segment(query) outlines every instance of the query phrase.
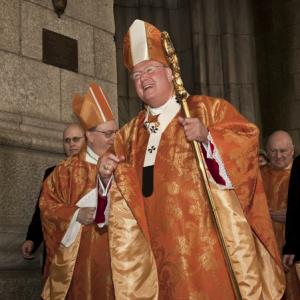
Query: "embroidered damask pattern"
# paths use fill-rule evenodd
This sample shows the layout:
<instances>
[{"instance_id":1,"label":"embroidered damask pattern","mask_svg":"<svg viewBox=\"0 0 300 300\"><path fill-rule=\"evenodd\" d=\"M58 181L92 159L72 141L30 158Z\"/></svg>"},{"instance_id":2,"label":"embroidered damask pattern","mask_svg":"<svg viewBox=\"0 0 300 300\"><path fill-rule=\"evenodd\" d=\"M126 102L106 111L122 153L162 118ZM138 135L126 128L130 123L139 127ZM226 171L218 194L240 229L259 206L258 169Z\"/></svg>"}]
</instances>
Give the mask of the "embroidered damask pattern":
<instances>
[{"instance_id":1,"label":"embroidered damask pattern","mask_svg":"<svg viewBox=\"0 0 300 300\"><path fill-rule=\"evenodd\" d=\"M168 255L164 248L160 247L156 248L156 245L153 246L154 249L154 253L156 258L159 281L160 299L175 299L175 289L176 285L180 278L180 270L176 270L176 269L175 265L172 260Z\"/></svg>"}]
</instances>

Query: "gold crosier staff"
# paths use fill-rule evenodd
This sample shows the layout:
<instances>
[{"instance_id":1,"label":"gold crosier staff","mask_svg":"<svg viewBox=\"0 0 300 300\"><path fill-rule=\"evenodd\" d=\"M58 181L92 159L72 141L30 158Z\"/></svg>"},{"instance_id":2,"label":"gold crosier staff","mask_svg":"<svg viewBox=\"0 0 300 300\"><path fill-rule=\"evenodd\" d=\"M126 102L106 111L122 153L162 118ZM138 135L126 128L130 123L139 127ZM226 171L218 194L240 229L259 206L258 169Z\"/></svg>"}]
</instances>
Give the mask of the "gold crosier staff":
<instances>
[{"instance_id":1,"label":"gold crosier staff","mask_svg":"<svg viewBox=\"0 0 300 300\"><path fill-rule=\"evenodd\" d=\"M200 149L199 145L196 141L192 141L193 146L200 173L202 175L202 179L204 183L206 192L209 200L210 207L216 227L219 240L221 244L223 251L226 263L235 295L238 300L241 300L242 298L237 280L233 270L223 234L221 225L217 211L210 188L209 184L208 179L204 165L204 160L202 152ZM190 117L189 109L187 103L188 94L183 85L182 80L180 76L180 69L177 57L175 50L168 33L165 30L161 35L162 44L165 51L168 62L172 70L173 76L174 77L173 81L176 95L176 99L180 101L182 106L183 111L186 118Z\"/></svg>"}]
</instances>

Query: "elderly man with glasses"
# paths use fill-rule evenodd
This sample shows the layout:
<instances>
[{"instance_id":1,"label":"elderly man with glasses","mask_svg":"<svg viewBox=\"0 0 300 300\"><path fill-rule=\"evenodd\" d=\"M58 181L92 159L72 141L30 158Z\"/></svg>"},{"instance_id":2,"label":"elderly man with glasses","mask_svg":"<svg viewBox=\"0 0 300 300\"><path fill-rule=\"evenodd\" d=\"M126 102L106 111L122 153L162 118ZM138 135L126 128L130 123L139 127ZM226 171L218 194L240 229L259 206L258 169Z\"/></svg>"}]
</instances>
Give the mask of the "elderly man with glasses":
<instances>
[{"instance_id":1,"label":"elderly man with glasses","mask_svg":"<svg viewBox=\"0 0 300 300\"><path fill-rule=\"evenodd\" d=\"M108 205L106 197L99 193L98 170L97 163L99 158L108 148L112 146L117 128L109 103L100 87L93 83L84 96L76 95L73 100L73 109L85 131L87 146L79 153L72 156L57 166L53 172L43 184L43 189L40 199L40 205L43 229L47 253L44 276L42 299L68 299L73 300L80 299L114 299L110 268L107 229ZM69 142L71 151L73 140L65 138L65 142Z\"/></svg>"}]
</instances>

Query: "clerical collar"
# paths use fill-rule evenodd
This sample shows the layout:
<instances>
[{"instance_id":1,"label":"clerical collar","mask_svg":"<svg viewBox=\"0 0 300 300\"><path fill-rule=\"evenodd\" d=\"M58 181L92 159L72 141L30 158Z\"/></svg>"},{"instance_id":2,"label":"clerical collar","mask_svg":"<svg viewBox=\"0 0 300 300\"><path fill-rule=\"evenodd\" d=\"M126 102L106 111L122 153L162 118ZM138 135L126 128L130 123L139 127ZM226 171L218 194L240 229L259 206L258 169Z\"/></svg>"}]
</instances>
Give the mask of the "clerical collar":
<instances>
[{"instance_id":1,"label":"clerical collar","mask_svg":"<svg viewBox=\"0 0 300 300\"><path fill-rule=\"evenodd\" d=\"M97 164L99 157L89 146L87 146L86 155L86 161L92 164L98 165Z\"/></svg>"},{"instance_id":2,"label":"clerical collar","mask_svg":"<svg viewBox=\"0 0 300 300\"><path fill-rule=\"evenodd\" d=\"M175 95L173 95L168 101L161 106L159 107L153 108L149 106L147 106L147 110L144 122L145 127L149 130L149 128L150 122L148 121L149 117L149 113L153 116L161 115L164 112L166 112L168 107L172 106L172 103L177 102L176 99ZM156 122L156 125L159 126L159 122Z\"/></svg>"},{"instance_id":3,"label":"clerical collar","mask_svg":"<svg viewBox=\"0 0 300 300\"><path fill-rule=\"evenodd\" d=\"M148 105L147 112L147 116L150 111L151 115L155 116L160 114L168 107L171 102L175 100L176 102L176 100L175 96L172 96L168 101L161 106L159 107L153 108L149 106Z\"/></svg>"}]
</instances>

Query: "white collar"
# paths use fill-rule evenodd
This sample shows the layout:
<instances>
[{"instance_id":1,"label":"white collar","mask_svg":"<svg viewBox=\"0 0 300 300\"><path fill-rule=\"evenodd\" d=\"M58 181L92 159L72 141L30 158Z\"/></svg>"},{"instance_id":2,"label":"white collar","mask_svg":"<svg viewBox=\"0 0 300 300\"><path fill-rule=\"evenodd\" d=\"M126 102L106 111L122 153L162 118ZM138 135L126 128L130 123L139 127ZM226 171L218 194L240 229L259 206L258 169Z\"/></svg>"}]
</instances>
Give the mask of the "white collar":
<instances>
[{"instance_id":1,"label":"white collar","mask_svg":"<svg viewBox=\"0 0 300 300\"><path fill-rule=\"evenodd\" d=\"M86 156L86 161L92 164L98 165L97 164L99 158L99 155L98 155L88 146L87 145Z\"/></svg>"},{"instance_id":2,"label":"white collar","mask_svg":"<svg viewBox=\"0 0 300 300\"><path fill-rule=\"evenodd\" d=\"M148 105L147 111L147 115L150 111L151 115L155 116L160 114L168 107L171 102L175 100L176 102L176 100L175 96L172 96L172 97L168 99L166 103L165 103L161 106L159 107L153 108L149 106Z\"/></svg>"}]
</instances>

